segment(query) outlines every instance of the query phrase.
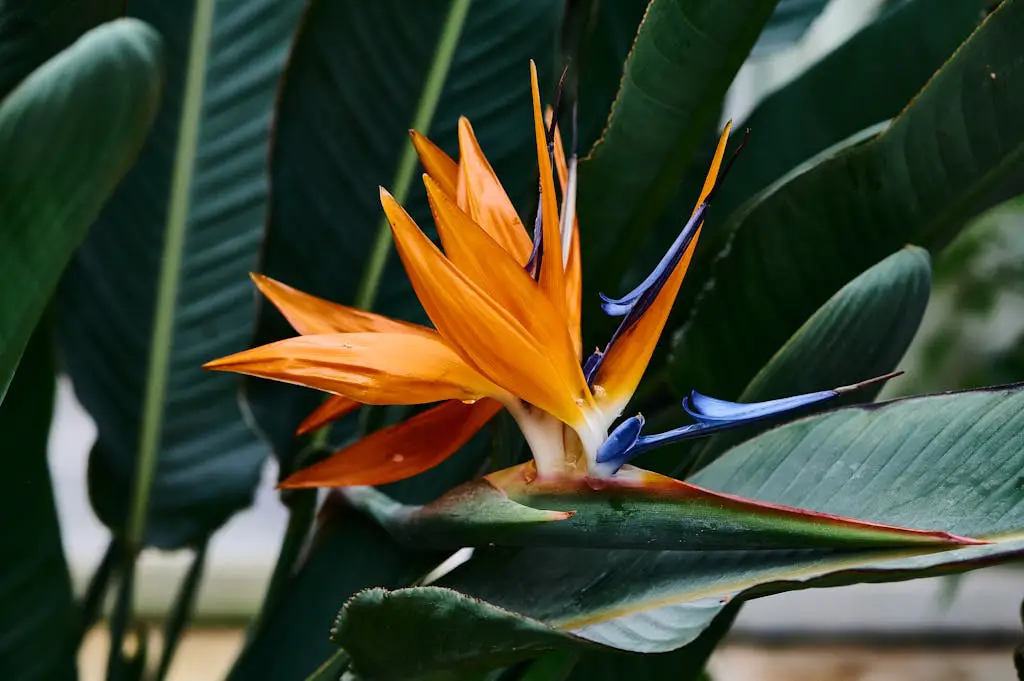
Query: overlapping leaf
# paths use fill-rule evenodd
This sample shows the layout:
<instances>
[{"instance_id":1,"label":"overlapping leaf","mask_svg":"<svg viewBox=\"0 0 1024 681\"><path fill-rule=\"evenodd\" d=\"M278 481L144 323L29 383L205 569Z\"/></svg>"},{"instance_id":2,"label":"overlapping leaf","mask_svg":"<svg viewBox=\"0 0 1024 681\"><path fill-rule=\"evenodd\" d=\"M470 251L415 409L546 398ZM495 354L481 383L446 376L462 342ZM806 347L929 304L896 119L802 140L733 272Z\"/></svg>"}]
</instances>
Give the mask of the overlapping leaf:
<instances>
[{"instance_id":1,"label":"overlapping leaf","mask_svg":"<svg viewBox=\"0 0 1024 681\"><path fill-rule=\"evenodd\" d=\"M203 362L244 348L249 340L254 297L247 274L256 266L265 213L270 109L300 2L220 0L212 9L212 25L198 35L194 19L202 4L138 0L130 3L130 12L154 25L168 41L168 91L153 133L137 164L100 218L63 282L59 310L59 342L78 396L97 424L99 436L90 459L90 493L96 513L115 531L124 525L138 453L144 440L155 443L157 462L151 504L148 541L161 547L176 547L199 539L251 500L267 450L244 423L237 403L237 381L202 371ZM190 62L200 76L187 91Z\"/></svg>"},{"instance_id":2,"label":"overlapping leaf","mask_svg":"<svg viewBox=\"0 0 1024 681\"><path fill-rule=\"evenodd\" d=\"M989 390L909 399L868 407L853 407L798 421L760 436L727 453L693 479L695 483L749 497L902 525L940 525L956 532L988 537L992 544L949 550L931 548L846 551L612 551L531 548L518 551L485 551L444 580L444 584L489 603L558 628L586 640L621 649L645 652L669 651L693 641L730 601L799 588L907 578L967 569L1009 559L1024 552L1024 490L1017 475L1024 461L1024 385ZM420 651L424 660L403 659L403 665L429 664L431 651ZM390 646L406 642L384 638ZM343 618L362 597L349 604Z\"/></svg>"},{"instance_id":3,"label":"overlapping leaf","mask_svg":"<svg viewBox=\"0 0 1024 681\"><path fill-rule=\"evenodd\" d=\"M617 285L617 277L654 221L662 214L690 160L709 128L713 126L725 93L775 7L777 0L745 0L728 4L712 0L654 0L649 5L625 68L621 86L603 133L580 166L579 215L587 286Z\"/></svg>"},{"instance_id":4,"label":"overlapping leaf","mask_svg":"<svg viewBox=\"0 0 1024 681\"><path fill-rule=\"evenodd\" d=\"M931 285L930 258L925 250L907 246L869 269L842 288L814 313L758 373L742 393L740 401L753 402L827 389L833 386L850 384L894 371L917 332L928 304ZM698 458L693 467L683 465L682 470L693 471L708 464L724 452L762 430L756 427L717 435L699 445ZM879 385L841 397L844 403L869 402L883 386ZM663 461L681 453L667 450L660 455Z\"/></svg>"},{"instance_id":5,"label":"overlapping leaf","mask_svg":"<svg viewBox=\"0 0 1024 681\"><path fill-rule=\"evenodd\" d=\"M0 542L7 558L0 563L0 622L0 669L6 677L35 681L58 681L76 678L74 648L77 641L77 624L69 573L63 552L46 453L54 390L54 361L50 324L45 320L37 329L24 355L6 400L0 407L0 457L6 472L0 480Z\"/></svg>"},{"instance_id":6,"label":"overlapping leaf","mask_svg":"<svg viewBox=\"0 0 1024 681\"><path fill-rule=\"evenodd\" d=\"M102 205L133 162L152 121L160 94L161 55L158 36L137 24L115 23L89 34L36 71L0 104L0 156L6 164L0 189L0 215L4 216L0 239L0 392L2 396L19 358L68 261ZM69 121L68 111L79 112Z\"/></svg>"},{"instance_id":7,"label":"overlapping leaf","mask_svg":"<svg viewBox=\"0 0 1024 681\"><path fill-rule=\"evenodd\" d=\"M757 371L814 310L858 272L911 241L933 250L942 247L968 219L1000 197L994 190L1019 161L1024 148L1024 134L1016 123L1024 113L1024 71L1017 38L1024 29L1024 2L1010 0L997 9L884 132L868 142L844 149L809 169L802 169L743 205L723 228L730 232L729 246L713 267L714 286L708 289L674 346L673 384L680 390L698 389L726 398L736 396Z\"/></svg>"}]
</instances>

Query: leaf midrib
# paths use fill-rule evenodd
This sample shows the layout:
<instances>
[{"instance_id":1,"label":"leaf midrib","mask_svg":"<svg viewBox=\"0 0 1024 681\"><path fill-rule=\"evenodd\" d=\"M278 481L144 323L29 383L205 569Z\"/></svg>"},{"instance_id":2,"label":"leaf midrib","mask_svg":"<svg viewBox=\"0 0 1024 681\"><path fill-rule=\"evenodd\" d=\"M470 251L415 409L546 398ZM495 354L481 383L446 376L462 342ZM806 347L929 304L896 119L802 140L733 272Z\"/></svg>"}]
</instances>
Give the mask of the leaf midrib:
<instances>
[{"instance_id":1,"label":"leaf midrib","mask_svg":"<svg viewBox=\"0 0 1024 681\"><path fill-rule=\"evenodd\" d=\"M151 349L147 373L131 509L127 527L127 545L135 552L141 547L144 537L150 494L155 474L164 414L164 407L173 337L172 331L182 267L184 246L191 204L191 191L197 153L200 124L215 5L214 0L196 0L184 91L165 227L165 237L154 312Z\"/></svg>"}]
</instances>

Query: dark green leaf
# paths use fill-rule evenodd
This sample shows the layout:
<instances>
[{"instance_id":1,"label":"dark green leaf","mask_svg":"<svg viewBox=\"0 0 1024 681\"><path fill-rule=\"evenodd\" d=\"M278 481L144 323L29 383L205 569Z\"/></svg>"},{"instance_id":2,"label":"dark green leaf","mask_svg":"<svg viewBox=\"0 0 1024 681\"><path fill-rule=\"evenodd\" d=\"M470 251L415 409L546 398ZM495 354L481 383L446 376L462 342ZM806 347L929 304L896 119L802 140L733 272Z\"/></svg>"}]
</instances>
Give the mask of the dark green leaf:
<instances>
[{"instance_id":1,"label":"dark green leaf","mask_svg":"<svg viewBox=\"0 0 1024 681\"><path fill-rule=\"evenodd\" d=\"M124 15L125 0L5 0L0 7L0 95L5 95L38 66L62 50L88 30L100 24Z\"/></svg>"},{"instance_id":2,"label":"dark green leaf","mask_svg":"<svg viewBox=\"0 0 1024 681\"><path fill-rule=\"evenodd\" d=\"M54 389L54 360L50 324L45 319L33 335L4 402L0 407L0 459L4 466L4 475L0 479L0 542L5 558L0 563L0 652L0 677L22 681L59 681L75 679L75 654L77 614L74 607L69 573L63 552L46 454Z\"/></svg>"},{"instance_id":3,"label":"dark green leaf","mask_svg":"<svg viewBox=\"0 0 1024 681\"><path fill-rule=\"evenodd\" d=\"M610 108L618 93L622 80L624 63L633 45L638 26L649 4L649 0L567 0L566 15L563 31L563 49L569 69L569 78L578 77L578 152L583 155L599 137L607 121ZM572 100L574 82L570 81L566 86L565 100Z\"/></svg>"},{"instance_id":4,"label":"dark green leaf","mask_svg":"<svg viewBox=\"0 0 1024 681\"><path fill-rule=\"evenodd\" d=\"M739 0L727 4L713 0L654 0L649 6L626 66L621 87L602 135L580 166L579 212L587 279L593 285L618 283L616 277L672 197L691 158L717 114L725 93L775 6L777 0Z\"/></svg>"},{"instance_id":5,"label":"dark green leaf","mask_svg":"<svg viewBox=\"0 0 1024 681\"><path fill-rule=\"evenodd\" d=\"M980 391L916 398L865 407L847 408L780 427L733 449L692 479L695 484L752 498L905 526L940 526L954 532L992 539L992 544L947 551L893 549L877 551L771 551L673 552L530 549L517 552L481 552L471 563L444 580L444 584L492 603L609 646L644 652L668 651L693 641L729 601L813 586L828 586L867 581L890 581L971 569L1013 558L1024 552L1024 446L1024 385Z\"/></svg>"},{"instance_id":6,"label":"dark green leaf","mask_svg":"<svg viewBox=\"0 0 1024 681\"><path fill-rule=\"evenodd\" d=\"M411 3L399 0L369 3L314 0L309 6L291 58L280 98L271 171L274 196L261 271L296 288L345 304L353 303L382 220L377 186L392 184L401 152L409 143L408 134L450 3L446 0ZM529 211L535 202L536 165L529 86L529 58L536 59L541 76L551 82L561 8L561 2L497 0L474 3L469 11L432 126L427 133L450 154L456 155L458 116L471 119L480 142L510 195ZM322 394L257 379L245 381L246 397L255 418L288 471L301 446L293 437L296 426L322 400ZM391 257L374 308L404 319L421 319L423 315L397 257ZM259 344L295 334L274 310L261 303L255 342ZM406 205L423 229L432 225L421 184L417 181Z\"/></svg>"},{"instance_id":7,"label":"dark green leaf","mask_svg":"<svg viewBox=\"0 0 1024 681\"><path fill-rule=\"evenodd\" d=\"M780 0L770 20L758 39L753 50L753 55L762 55L788 46L802 38L815 19L819 16L828 4L828 0Z\"/></svg>"},{"instance_id":8,"label":"dark green leaf","mask_svg":"<svg viewBox=\"0 0 1024 681\"><path fill-rule=\"evenodd\" d=\"M894 117L982 20L984 7L991 4L990 0L972 0L950 3L939 0L904 0L897 3L789 83L765 97L741 124L752 131L750 142L717 195L713 214L723 216L802 162L868 126ZM787 4L781 1L777 13Z\"/></svg>"},{"instance_id":9,"label":"dark green leaf","mask_svg":"<svg viewBox=\"0 0 1024 681\"><path fill-rule=\"evenodd\" d=\"M584 645L563 632L535 620L531 620L444 588L420 587L388 592L379 588L362 591L347 602L340 612L331 639L352 656L354 672L373 679L419 679L438 671L478 671L502 666L549 650ZM402 655L395 655L396 644L401 645Z\"/></svg>"},{"instance_id":10,"label":"dark green leaf","mask_svg":"<svg viewBox=\"0 0 1024 681\"><path fill-rule=\"evenodd\" d=\"M0 273L0 400L20 356L49 299L68 260L105 201L134 160L152 120L159 100L161 60L159 37L140 23L118 22L93 30L31 74L0 105L0 154L5 168L0 186Z\"/></svg>"},{"instance_id":11,"label":"dark green leaf","mask_svg":"<svg viewBox=\"0 0 1024 681\"><path fill-rule=\"evenodd\" d=\"M917 247L906 247L866 271L841 289L814 313L758 373L742 393L739 401L750 402L775 399L850 384L893 371L914 338L928 303L931 286L930 259L927 252ZM700 468L708 464L727 450L765 429L753 428L714 436L699 448ZM870 401L881 386L840 397L848 403Z\"/></svg>"},{"instance_id":12,"label":"dark green leaf","mask_svg":"<svg viewBox=\"0 0 1024 681\"><path fill-rule=\"evenodd\" d=\"M208 32L194 20L197 3L169 3L158 0L132 0L129 11L153 25L165 36L169 58L167 94L152 134L134 169L105 209L64 280L60 298L59 343L78 396L97 424L99 434L90 459L90 496L99 517L117 533L124 529L139 452L156 459L147 541L169 549L197 541L251 501L267 449L245 425L237 403L237 380L201 370L203 362L244 348L249 340L255 298L247 274L256 267L265 213L270 109L300 4L294 1L266 0L216 3ZM197 69L192 91L187 90L190 59Z\"/></svg>"},{"instance_id":13,"label":"dark green leaf","mask_svg":"<svg viewBox=\"0 0 1024 681\"><path fill-rule=\"evenodd\" d=\"M973 216L999 198L994 190L1024 154L1024 129L1016 124L1024 114L1024 69L1018 37L1024 29L1024 2L1010 0L994 13L883 133L868 142L846 148L807 170L798 170L736 211L723 228L729 235L728 247L713 265L713 284L700 298L695 312L677 338L672 375L673 386L682 391L694 388L727 399L735 397L768 359L827 298L858 273L909 242L938 250Z\"/></svg>"}]
</instances>

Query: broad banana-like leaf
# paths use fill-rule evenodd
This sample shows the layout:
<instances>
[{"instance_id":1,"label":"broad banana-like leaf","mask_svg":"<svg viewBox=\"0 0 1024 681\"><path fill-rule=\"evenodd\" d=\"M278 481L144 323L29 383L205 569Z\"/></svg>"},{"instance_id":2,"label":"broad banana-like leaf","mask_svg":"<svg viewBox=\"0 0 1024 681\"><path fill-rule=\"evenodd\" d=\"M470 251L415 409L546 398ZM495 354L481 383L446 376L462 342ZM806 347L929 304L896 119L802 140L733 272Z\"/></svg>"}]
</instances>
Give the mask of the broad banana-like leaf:
<instances>
[{"instance_id":1,"label":"broad banana-like leaf","mask_svg":"<svg viewBox=\"0 0 1024 681\"><path fill-rule=\"evenodd\" d=\"M200 366L210 359L244 349L250 337L255 297L247 274L256 267L266 211L270 111L301 4L300 0L216 0L166 3L162 0L131 0L128 12L152 24L166 39L168 89L153 132L137 163L99 218L64 279L58 305L58 341L78 397L97 424L98 434L89 462L90 499L97 514L114 532L139 531L126 529L136 481L151 481L145 543L173 549L200 541L251 501L268 449L245 424L238 403L238 381L204 372Z\"/></svg>"},{"instance_id":2,"label":"broad banana-like leaf","mask_svg":"<svg viewBox=\"0 0 1024 681\"><path fill-rule=\"evenodd\" d=\"M1024 464L1024 385L907 399L878 405L846 408L794 422L753 439L726 453L690 481L696 484L748 497L904 526L940 525L960 534L984 537L992 543L974 546L927 546L848 550L663 551L544 548L478 550L472 561L443 579L441 584L500 608L543 623L590 642L637 652L665 652L691 643L730 602L799 588L904 579L971 569L1013 558L1024 552L1024 490L1019 483L1019 471ZM412 651L399 662L404 666L434 664L433 651L376 630L381 644ZM339 630L354 631L362 617L344 621L365 596L359 594L342 610ZM376 594L365 597L383 605L389 602ZM465 651L473 650L473 638L463 640ZM364 660L353 657L357 669ZM375 621L392 621L380 615Z\"/></svg>"}]
</instances>

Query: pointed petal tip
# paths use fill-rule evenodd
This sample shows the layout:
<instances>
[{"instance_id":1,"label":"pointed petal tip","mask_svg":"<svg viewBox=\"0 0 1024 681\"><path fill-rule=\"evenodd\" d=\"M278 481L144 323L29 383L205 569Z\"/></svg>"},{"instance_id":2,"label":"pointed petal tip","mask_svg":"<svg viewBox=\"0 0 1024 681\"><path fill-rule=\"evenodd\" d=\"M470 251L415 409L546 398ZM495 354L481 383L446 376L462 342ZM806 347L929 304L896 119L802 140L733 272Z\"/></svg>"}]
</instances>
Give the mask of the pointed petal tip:
<instances>
[{"instance_id":1,"label":"pointed petal tip","mask_svg":"<svg viewBox=\"0 0 1024 681\"><path fill-rule=\"evenodd\" d=\"M876 384L883 383L900 376L904 374L905 370L897 370L892 372L865 380L860 382L835 388L834 391L838 394L844 394L865 388Z\"/></svg>"}]
</instances>

